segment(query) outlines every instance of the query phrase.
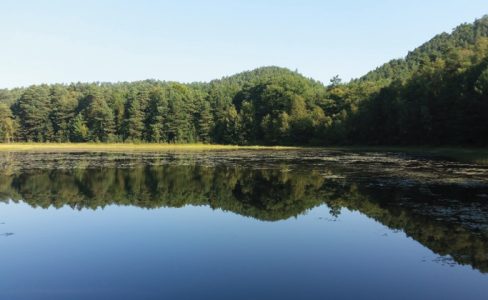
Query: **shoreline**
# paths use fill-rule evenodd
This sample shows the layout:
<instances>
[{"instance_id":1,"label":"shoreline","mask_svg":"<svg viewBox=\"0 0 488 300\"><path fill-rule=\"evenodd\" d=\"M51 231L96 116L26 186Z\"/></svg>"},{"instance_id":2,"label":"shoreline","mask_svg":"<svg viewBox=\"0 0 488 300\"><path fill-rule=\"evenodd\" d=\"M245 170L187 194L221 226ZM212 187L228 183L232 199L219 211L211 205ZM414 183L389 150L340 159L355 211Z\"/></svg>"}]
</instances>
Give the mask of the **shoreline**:
<instances>
[{"instance_id":1,"label":"shoreline","mask_svg":"<svg viewBox=\"0 0 488 300\"><path fill-rule=\"evenodd\" d=\"M166 144L136 143L0 143L0 152L108 152L122 152L129 151L134 152L183 151L206 151L229 150L276 150L280 151L289 150L319 150L342 151L367 152L380 152L403 153L410 155L414 155L443 158L466 162L488 165L488 148L462 147L439 147L417 146L330 146L318 147L296 146L271 146L255 145L247 146L231 145L209 144Z\"/></svg>"},{"instance_id":2,"label":"shoreline","mask_svg":"<svg viewBox=\"0 0 488 300\"><path fill-rule=\"evenodd\" d=\"M0 143L0 152L11 152L30 151L34 152L41 151L66 152L66 151L83 152L110 152L133 151L155 151L178 150L286 150L299 149L303 147L271 146L261 146L257 145L247 146L230 145L208 144L173 144L129 143Z\"/></svg>"}]
</instances>

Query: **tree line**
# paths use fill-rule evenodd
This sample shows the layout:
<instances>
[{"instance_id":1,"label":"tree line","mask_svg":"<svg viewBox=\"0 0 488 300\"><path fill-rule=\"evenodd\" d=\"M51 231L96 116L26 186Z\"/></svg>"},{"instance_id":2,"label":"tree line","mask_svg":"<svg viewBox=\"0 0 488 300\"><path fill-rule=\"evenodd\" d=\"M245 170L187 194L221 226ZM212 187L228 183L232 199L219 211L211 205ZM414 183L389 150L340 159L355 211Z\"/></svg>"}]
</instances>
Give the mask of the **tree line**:
<instances>
[{"instance_id":1,"label":"tree line","mask_svg":"<svg viewBox=\"0 0 488 300\"><path fill-rule=\"evenodd\" d=\"M451 34L443 33L411 52L404 58L391 61L360 78L343 84L339 77L333 77L328 85L305 77L296 72L277 67L265 67L205 83L186 84L150 80L128 83L85 83L38 85L22 88L0 90L0 142L124 142L254 144L293 145L380 144L488 145L488 36L488 17L484 17L471 24L460 25Z\"/></svg>"}]
</instances>

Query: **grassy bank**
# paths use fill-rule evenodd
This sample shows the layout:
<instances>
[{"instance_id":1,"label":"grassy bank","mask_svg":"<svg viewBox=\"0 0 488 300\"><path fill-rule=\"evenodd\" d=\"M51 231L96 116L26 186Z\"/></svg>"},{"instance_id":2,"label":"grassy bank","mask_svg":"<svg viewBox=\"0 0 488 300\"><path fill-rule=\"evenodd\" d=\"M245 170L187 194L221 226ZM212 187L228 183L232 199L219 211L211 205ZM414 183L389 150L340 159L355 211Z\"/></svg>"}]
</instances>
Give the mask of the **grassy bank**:
<instances>
[{"instance_id":1,"label":"grassy bank","mask_svg":"<svg viewBox=\"0 0 488 300\"><path fill-rule=\"evenodd\" d=\"M4 144L0 144L0 151L52 151L56 152L67 151L73 152L74 151L112 152L139 151L156 151L179 150L197 150L244 150L270 150L291 149L295 149L294 147L272 146L247 146L225 145L203 144L152 144L112 143L8 143Z\"/></svg>"},{"instance_id":2,"label":"grassy bank","mask_svg":"<svg viewBox=\"0 0 488 300\"><path fill-rule=\"evenodd\" d=\"M4 144L0 143L0 152L17 151L23 151L74 152L109 152L146 151L191 151L220 150L279 150L302 149L316 149L342 151L369 152L386 152L403 153L415 155L437 157L467 162L471 162L483 164L488 164L488 148L434 147L401 147L379 146L361 146L339 147L309 148L277 146L248 146L226 145L204 144L153 144L143 143L139 144L125 143L8 143Z\"/></svg>"}]
</instances>

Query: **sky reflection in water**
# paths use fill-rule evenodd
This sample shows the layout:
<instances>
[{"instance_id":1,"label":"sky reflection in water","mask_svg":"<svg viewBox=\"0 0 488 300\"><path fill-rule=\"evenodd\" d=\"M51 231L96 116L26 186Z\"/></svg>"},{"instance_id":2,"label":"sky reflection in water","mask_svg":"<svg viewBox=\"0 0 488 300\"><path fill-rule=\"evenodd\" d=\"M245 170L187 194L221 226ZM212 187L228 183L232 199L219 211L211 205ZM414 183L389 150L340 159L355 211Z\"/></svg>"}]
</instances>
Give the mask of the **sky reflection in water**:
<instances>
[{"instance_id":1,"label":"sky reflection in water","mask_svg":"<svg viewBox=\"0 0 488 300\"><path fill-rule=\"evenodd\" d=\"M486 168L458 163L390 155L365 155L351 153L301 152L238 152L141 154L3 154L0 193L0 246L3 256L0 271L0 299L262 299L395 298L483 299L488 293L488 247L486 195L488 193Z\"/></svg>"}]
</instances>

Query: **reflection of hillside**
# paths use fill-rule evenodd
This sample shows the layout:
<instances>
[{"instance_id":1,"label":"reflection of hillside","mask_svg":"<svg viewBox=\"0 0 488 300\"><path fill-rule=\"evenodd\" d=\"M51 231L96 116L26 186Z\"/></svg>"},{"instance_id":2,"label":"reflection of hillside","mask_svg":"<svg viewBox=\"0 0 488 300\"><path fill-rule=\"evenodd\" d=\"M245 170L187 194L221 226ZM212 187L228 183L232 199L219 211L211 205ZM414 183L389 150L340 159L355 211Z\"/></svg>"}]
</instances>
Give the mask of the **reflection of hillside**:
<instances>
[{"instance_id":1,"label":"reflection of hillside","mask_svg":"<svg viewBox=\"0 0 488 300\"><path fill-rule=\"evenodd\" d=\"M473 218L468 216L461 216L453 217L453 208L456 204L451 202L445 203L438 201L434 203L423 202L419 203L411 199L403 198L397 189L394 196L391 190L376 190L362 188L360 193L355 189L348 195L344 195L343 199L331 200L328 205L356 210L392 229L402 230L408 236L419 242L439 255L450 255L457 263L470 265L483 272L488 272L488 233L483 226L476 226L472 222ZM487 226L488 214L488 207L476 212L478 221L485 220L483 225ZM472 210L475 203L458 203L457 205L470 205ZM426 202L428 195L417 194ZM405 194L411 195L408 190ZM441 197L446 195L436 195Z\"/></svg>"},{"instance_id":2,"label":"reflection of hillside","mask_svg":"<svg viewBox=\"0 0 488 300\"><path fill-rule=\"evenodd\" d=\"M323 185L324 179L317 175L305 176L291 176L287 171L278 169L255 171L248 169L231 168L222 166L213 168L194 165L179 166L175 165L153 166L146 165L128 169L115 168L55 170L30 170L11 175L1 175L0 195L5 199L20 199L34 207L61 207L66 205L78 209L103 207L109 205L130 205L147 208L168 207L180 207L186 205L205 205L264 220L278 220L295 216L310 208L320 204L319 190Z\"/></svg>"},{"instance_id":3,"label":"reflection of hillside","mask_svg":"<svg viewBox=\"0 0 488 300\"><path fill-rule=\"evenodd\" d=\"M21 201L40 208L69 206L75 209L94 209L110 205L129 205L146 208L177 207L188 205L205 205L262 220L281 220L296 216L318 205L327 204L333 213L340 213L341 208L356 210L393 229L399 229L440 255L451 255L457 263L468 264L484 272L488 272L488 238L485 227L488 214L487 209L475 209L474 202L462 202L462 195L470 195L467 191L437 189L433 192L424 187L413 187L409 189L376 187L363 182L354 182L353 178L339 174L323 175L327 172L340 172L318 168L296 168L292 171L286 166L264 169L255 169L248 167L218 165L214 166L187 163L183 165L142 163L133 165L129 168L117 168L113 165L96 168L49 168L21 170L4 170L0 177L0 198L5 200ZM468 207L471 215L456 215L452 212ZM457 203L439 201L454 194Z\"/></svg>"}]
</instances>

